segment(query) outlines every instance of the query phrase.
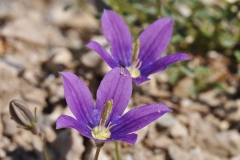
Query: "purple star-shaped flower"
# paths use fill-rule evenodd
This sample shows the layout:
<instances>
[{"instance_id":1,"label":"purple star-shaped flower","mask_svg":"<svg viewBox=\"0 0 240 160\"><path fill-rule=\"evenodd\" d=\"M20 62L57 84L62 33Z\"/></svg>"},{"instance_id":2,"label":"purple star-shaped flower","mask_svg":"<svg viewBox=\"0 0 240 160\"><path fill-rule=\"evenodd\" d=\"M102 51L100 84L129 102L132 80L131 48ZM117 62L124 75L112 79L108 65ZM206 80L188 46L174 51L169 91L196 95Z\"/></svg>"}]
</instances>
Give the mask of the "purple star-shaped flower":
<instances>
[{"instance_id":1,"label":"purple star-shaped flower","mask_svg":"<svg viewBox=\"0 0 240 160\"><path fill-rule=\"evenodd\" d=\"M136 142L137 136L134 132L142 128L160 117L171 110L168 107L162 104L154 104L146 105L141 107L135 108L124 114L123 113L127 106L131 96L132 90L132 80L127 69L113 68L103 79L97 92L96 107L89 90L82 80L80 80L77 76L70 72L62 72L64 91L68 106L75 117L75 118L65 115L59 117L56 123L56 128L73 128L80 132L84 136L93 139L95 143L115 141L123 141L132 145Z\"/></svg>"},{"instance_id":2,"label":"purple star-shaped flower","mask_svg":"<svg viewBox=\"0 0 240 160\"><path fill-rule=\"evenodd\" d=\"M111 46L111 56L99 43L92 41L85 46L97 52L103 59L111 68L118 67L124 67L128 68L135 83L139 85L141 83L149 80L148 75L164 70L168 66L179 61L186 60L190 59L188 55L184 53L179 53L168 55L162 58L159 58L161 54L165 51L171 39L173 21L169 18L162 18L156 21L147 27L141 34L139 38L140 46L136 45L134 50L132 44L132 37L130 33L129 29L124 20L116 13L114 11L104 10L101 20L103 34L110 44Z\"/></svg>"}]
</instances>

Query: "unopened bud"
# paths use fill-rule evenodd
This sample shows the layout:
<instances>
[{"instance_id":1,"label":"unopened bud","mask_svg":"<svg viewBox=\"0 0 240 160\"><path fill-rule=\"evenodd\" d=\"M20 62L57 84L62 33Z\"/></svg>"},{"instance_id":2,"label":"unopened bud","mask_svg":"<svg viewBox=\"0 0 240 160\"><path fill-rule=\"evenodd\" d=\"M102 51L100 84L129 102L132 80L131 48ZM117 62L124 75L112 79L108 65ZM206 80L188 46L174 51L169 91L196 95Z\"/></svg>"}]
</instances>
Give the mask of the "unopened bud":
<instances>
[{"instance_id":1,"label":"unopened bud","mask_svg":"<svg viewBox=\"0 0 240 160\"><path fill-rule=\"evenodd\" d=\"M40 130L38 126L37 127L36 113L36 109L33 117L33 115L26 104L21 101L17 100L12 100L9 105L9 109L11 117L15 122L19 124L21 128L32 131L33 134L39 134Z\"/></svg>"}]
</instances>

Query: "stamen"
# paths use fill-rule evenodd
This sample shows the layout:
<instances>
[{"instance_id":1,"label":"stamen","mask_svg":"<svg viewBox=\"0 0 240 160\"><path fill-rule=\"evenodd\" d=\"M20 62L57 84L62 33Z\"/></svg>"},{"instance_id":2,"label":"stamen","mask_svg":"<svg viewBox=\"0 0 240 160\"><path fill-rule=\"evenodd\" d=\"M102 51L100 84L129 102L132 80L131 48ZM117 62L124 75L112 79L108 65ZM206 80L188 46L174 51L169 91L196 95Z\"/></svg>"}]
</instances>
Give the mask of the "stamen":
<instances>
[{"instance_id":1,"label":"stamen","mask_svg":"<svg viewBox=\"0 0 240 160\"><path fill-rule=\"evenodd\" d=\"M87 126L92 132L92 128L87 125Z\"/></svg>"},{"instance_id":2,"label":"stamen","mask_svg":"<svg viewBox=\"0 0 240 160\"><path fill-rule=\"evenodd\" d=\"M139 64L140 59L137 59L134 65L134 68L137 68L138 62Z\"/></svg>"},{"instance_id":3,"label":"stamen","mask_svg":"<svg viewBox=\"0 0 240 160\"><path fill-rule=\"evenodd\" d=\"M117 125L115 124L114 124L107 129L109 130L113 127Z\"/></svg>"},{"instance_id":4,"label":"stamen","mask_svg":"<svg viewBox=\"0 0 240 160\"><path fill-rule=\"evenodd\" d=\"M123 75L124 75L124 69L121 65L121 69L120 74Z\"/></svg>"},{"instance_id":5,"label":"stamen","mask_svg":"<svg viewBox=\"0 0 240 160\"><path fill-rule=\"evenodd\" d=\"M110 130L110 129L116 125L117 124L114 124L110 126L110 123L107 128L106 127L105 132Z\"/></svg>"},{"instance_id":6,"label":"stamen","mask_svg":"<svg viewBox=\"0 0 240 160\"><path fill-rule=\"evenodd\" d=\"M110 121L107 127L108 128L111 124L111 123Z\"/></svg>"},{"instance_id":7,"label":"stamen","mask_svg":"<svg viewBox=\"0 0 240 160\"><path fill-rule=\"evenodd\" d=\"M124 69L121 65L121 69L120 74L124 76L126 76L125 71L124 73Z\"/></svg>"},{"instance_id":8,"label":"stamen","mask_svg":"<svg viewBox=\"0 0 240 160\"><path fill-rule=\"evenodd\" d=\"M142 64L142 61L139 61L139 63L137 67L135 68L139 70Z\"/></svg>"}]
</instances>

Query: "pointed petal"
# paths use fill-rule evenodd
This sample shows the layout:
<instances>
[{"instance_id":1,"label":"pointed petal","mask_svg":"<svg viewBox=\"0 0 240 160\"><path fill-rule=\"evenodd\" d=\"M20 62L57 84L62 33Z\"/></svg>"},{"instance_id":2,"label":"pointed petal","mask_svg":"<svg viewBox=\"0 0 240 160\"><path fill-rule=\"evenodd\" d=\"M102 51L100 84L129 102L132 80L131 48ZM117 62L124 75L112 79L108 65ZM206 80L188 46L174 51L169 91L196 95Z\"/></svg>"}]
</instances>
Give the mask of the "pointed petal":
<instances>
[{"instance_id":1,"label":"pointed petal","mask_svg":"<svg viewBox=\"0 0 240 160\"><path fill-rule=\"evenodd\" d=\"M111 45L111 51L112 55L116 62L125 67L130 66L131 64L131 60L132 54L131 56L132 48L132 39L131 34L127 25L123 19L123 18L113 11L108 10L104 10L104 12L101 19L103 33L105 37L109 42Z\"/></svg>"},{"instance_id":2,"label":"pointed petal","mask_svg":"<svg viewBox=\"0 0 240 160\"><path fill-rule=\"evenodd\" d=\"M160 55L165 51L171 39L172 33L172 26L173 24L172 19L168 18L161 18L150 25L142 32L139 38L140 40L140 50L138 58L141 60L144 65L147 65L154 62L156 60L157 60Z\"/></svg>"},{"instance_id":3,"label":"pointed petal","mask_svg":"<svg viewBox=\"0 0 240 160\"><path fill-rule=\"evenodd\" d=\"M124 73L125 74L121 74L121 69L123 69L124 68L114 68L104 77L98 89L97 94L96 108L98 111L98 113L102 113L102 111L104 104L108 101L112 99L113 100L113 104L112 111L106 123L107 124L115 119L120 117L124 111L127 106L131 96L132 90L132 80L129 73L127 69L124 69ZM97 117L97 121L99 122L101 118L101 114Z\"/></svg>"},{"instance_id":4,"label":"pointed petal","mask_svg":"<svg viewBox=\"0 0 240 160\"><path fill-rule=\"evenodd\" d=\"M134 145L137 139L137 137L138 135L134 133L130 134L128 134L120 137L118 136L114 136L114 135L109 138L109 139L101 141L99 141L95 139L93 140L98 143L99 142L108 142L121 141L126 142L131 145Z\"/></svg>"},{"instance_id":5,"label":"pointed petal","mask_svg":"<svg viewBox=\"0 0 240 160\"><path fill-rule=\"evenodd\" d=\"M83 81L79 79L76 75L70 72L61 72L60 74L62 75L63 79L63 84L65 96L68 106L78 121L80 122L80 121L91 127L92 126L94 121L93 118L94 103L92 97L92 96L88 88Z\"/></svg>"},{"instance_id":6,"label":"pointed petal","mask_svg":"<svg viewBox=\"0 0 240 160\"><path fill-rule=\"evenodd\" d=\"M161 58L152 64L151 64L147 66L145 66L140 69L141 71L141 75L146 77L150 75L151 74L161 71L165 70L167 66L168 66L175 63L181 61L190 59L189 58L189 56L187 54L183 53L178 53L174 54L168 55L162 58Z\"/></svg>"},{"instance_id":7,"label":"pointed petal","mask_svg":"<svg viewBox=\"0 0 240 160\"><path fill-rule=\"evenodd\" d=\"M80 122L82 121L77 121L77 120L71 117L66 115L63 115L59 117L56 122L56 129L67 128L71 128L75 129L84 136L90 138L92 138L90 129L86 128L89 130L85 130L84 128L80 127L86 125Z\"/></svg>"},{"instance_id":8,"label":"pointed petal","mask_svg":"<svg viewBox=\"0 0 240 160\"><path fill-rule=\"evenodd\" d=\"M85 46L93 50L98 53L107 64L112 68L116 67L120 67L120 66L107 52L99 43L93 41L89 43Z\"/></svg>"},{"instance_id":9,"label":"pointed petal","mask_svg":"<svg viewBox=\"0 0 240 160\"><path fill-rule=\"evenodd\" d=\"M116 139L114 140L126 142L131 145L134 145L136 142L138 135L134 133L126 135L123 137L118 137L120 138L116 137L117 138L112 137L110 138Z\"/></svg>"},{"instance_id":10,"label":"pointed petal","mask_svg":"<svg viewBox=\"0 0 240 160\"><path fill-rule=\"evenodd\" d=\"M124 115L120 118L111 124L115 124L115 126L110 129L111 134L118 136L124 135L138 130L144 127L160 117L166 113L171 111L166 105L160 104L150 104L152 105L148 105L136 108L131 110Z\"/></svg>"},{"instance_id":11,"label":"pointed petal","mask_svg":"<svg viewBox=\"0 0 240 160\"><path fill-rule=\"evenodd\" d=\"M151 80L149 78L145 77L139 77L137 78L133 78L133 81L137 84L135 85L140 85L140 84L149 80Z\"/></svg>"}]
</instances>

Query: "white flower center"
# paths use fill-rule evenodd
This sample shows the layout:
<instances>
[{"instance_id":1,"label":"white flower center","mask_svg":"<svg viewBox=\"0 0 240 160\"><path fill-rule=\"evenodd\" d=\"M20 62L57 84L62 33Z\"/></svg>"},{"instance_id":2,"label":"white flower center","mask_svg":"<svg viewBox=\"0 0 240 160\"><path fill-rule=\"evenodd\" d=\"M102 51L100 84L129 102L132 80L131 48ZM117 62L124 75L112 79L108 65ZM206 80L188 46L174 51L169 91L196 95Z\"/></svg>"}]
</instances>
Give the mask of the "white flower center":
<instances>
[{"instance_id":1,"label":"white flower center","mask_svg":"<svg viewBox=\"0 0 240 160\"><path fill-rule=\"evenodd\" d=\"M91 132L93 137L96 139L100 140L104 140L108 139L111 135L111 134L108 128L106 128L102 126L98 126L94 128L93 128Z\"/></svg>"}]
</instances>

